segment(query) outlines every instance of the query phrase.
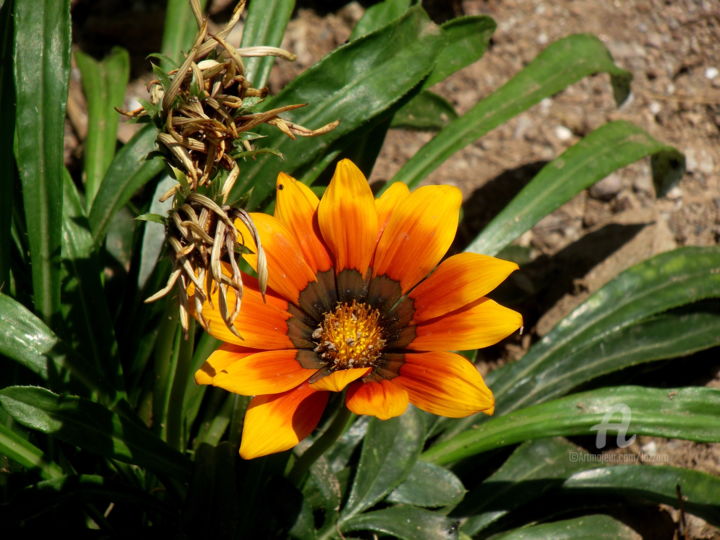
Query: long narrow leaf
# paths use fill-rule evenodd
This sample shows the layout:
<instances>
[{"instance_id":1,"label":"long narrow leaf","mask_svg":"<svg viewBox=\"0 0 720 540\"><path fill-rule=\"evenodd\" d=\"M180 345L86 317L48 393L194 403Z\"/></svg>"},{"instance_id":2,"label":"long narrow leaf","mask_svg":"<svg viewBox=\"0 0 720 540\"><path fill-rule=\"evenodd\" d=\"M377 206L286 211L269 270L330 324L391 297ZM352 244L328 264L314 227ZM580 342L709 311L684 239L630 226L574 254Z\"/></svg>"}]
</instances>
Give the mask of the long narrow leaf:
<instances>
[{"instance_id":1,"label":"long narrow leaf","mask_svg":"<svg viewBox=\"0 0 720 540\"><path fill-rule=\"evenodd\" d=\"M524 357L493 372L486 379L496 396L497 403L496 412L503 413L558 396L598 376L644 362L685 355L717 344L717 311L701 307L660 315L664 311L720 295L720 247L686 247L658 255L625 271L590 297L533 346ZM484 419L470 417L460 420L443 421L448 426L442 438L447 438Z\"/></svg>"},{"instance_id":2,"label":"long narrow leaf","mask_svg":"<svg viewBox=\"0 0 720 540\"><path fill-rule=\"evenodd\" d=\"M29 468L39 468L43 477L47 479L61 477L62 471L55 463L47 463L44 459L44 452L38 448L4 424L0 424L0 454L8 457L23 466Z\"/></svg>"},{"instance_id":3,"label":"long narrow leaf","mask_svg":"<svg viewBox=\"0 0 720 540\"><path fill-rule=\"evenodd\" d=\"M494 93L481 101L465 114L449 124L435 137L425 145L398 171L393 180L402 181L413 187L453 154L504 122L582 78L598 72L606 72L611 75L617 100L622 102L628 94L630 75L615 65L606 48L596 37L589 35L573 35L553 43L520 72Z\"/></svg>"},{"instance_id":4,"label":"long narrow leaf","mask_svg":"<svg viewBox=\"0 0 720 540\"><path fill-rule=\"evenodd\" d=\"M70 62L70 0L39 0L35 2L15 1L15 57L17 162L23 188L23 197L32 266L33 293L35 308L48 322L60 307L60 273L59 258L61 239L64 117L67 97Z\"/></svg>"},{"instance_id":5,"label":"long narrow leaf","mask_svg":"<svg viewBox=\"0 0 720 540\"><path fill-rule=\"evenodd\" d=\"M704 328L690 329L693 318L683 321L677 315L648 321L645 326L646 334L630 329L632 325L668 309L720 295L720 247L686 247L658 255L627 270L594 294L555 327L520 360L497 371L488 379L497 396L500 412L513 410L541 400L542 386L551 393L555 378L559 378L564 388L578 385L592 377L586 374L602 374L637 362L638 355L651 359L658 356L687 354L713 344L717 339L704 333ZM705 324L713 325L714 315L695 315ZM638 339L634 344L622 341L623 336ZM669 324L673 319L681 325L674 329ZM613 365L619 353L623 361ZM689 332L686 336L679 335L679 329ZM607 339L608 357L603 355ZM624 345L627 349L627 356L621 350Z\"/></svg>"},{"instance_id":6,"label":"long narrow leaf","mask_svg":"<svg viewBox=\"0 0 720 540\"><path fill-rule=\"evenodd\" d=\"M3 285L8 283L10 275L10 261L11 227L13 193L16 180L13 156L13 138L15 130L15 92L13 76L13 50L14 22L12 10L13 2L5 2L0 9L0 287L7 292Z\"/></svg>"},{"instance_id":7,"label":"long narrow leaf","mask_svg":"<svg viewBox=\"0 0 720 540\"><path fill-rule=\"evenodd\" d=\"M52 436L67 443L106 457L145 467L154 472L180 480L189 478L189 464L181 454L173 450L140 424L125 418L91 401L71 396L60 396L42 388L17 386L0 389L0 404L17 422L27 427Z\"/></svg>"},{"instance_id":8,"label":"long narrow leaf","mask_svg":"<svg viewBox=\"0 0 720 540\"><path fill-rule=\"evenodd\" d=\"M519 446L500 468L468 493L451 515L463 518L460 531L472 536L499 520L514 510L541 497L550 489L560 486L565 479L576 472L591 468L597 468L597 464L580 459L572 459L568 456L588 456L582 449L560 438L528 441Z\"/></svg>"},{"instance_id":9,"label":"long narrow leaf","mask_svg":"<svg viewBox=\"0 0 720 540\"><path fill-rule=\"evenodd\" d=\"M295 0L265 0L261 2L251 1L249 5L247 17L243 29L241 47L258 46L269 46L276 47L280 46L288 22L295 6ZM263 88L267 83L270 72L275 61L275 57L271 56L251 57L245 60L246 76L256 88ZM272 16L268 16L271 12Z\"/></svg>"},{"instance_id":10,"label":"long narrow leaf","mask_svg":"<svg viewBox=\"0 0 720 540\"><path fill-rule=\"evenodd\" d=\"M424 436L423 418L416 410L412 409L400 417L385 421L373 419L370 423L363 445L361 457L348 500L341 514L343 520L347 520L352 516L370 507L381 499L403 481L409 473L420 451ZM390 461L387 456L393 456Z\"/></svg>"},{"instance_id":11,"label":"long narrow leaf","mask_svg":"<svg viewBox=\"0 0 720 540\"><path fill-rule=\"evenodd\" d=\"M720 478L698 471L669 466L617 465L617 466L597 468L578 472L567 478L562 485L563 489L572 493L583 493L603 491L615 497L622 495L631 499L639 499L677 507L681 505L686 510L716 525L720 525Z\"/></svg>"},{"instance_id":12,"label":"long narrow leaf","mask_svg":"<svg viewBox=\"0 0 720 540\"><path fill-rule=\"evenodd\" d=\"M309 105L286 114L292 121L311 128L318 128L337 119L341 122L337 128L322 136L292 140L281 134L269 131L268 144L286 156L284 162L273 156L264 156L242 167L241 181L237 183L230 199L236 199L254 183L250 206L258 206L274 189L277 173L281 170L291 174L301 166L313 163L333 142L366 124L388 109L430 72L442 41L440 29L432 23L421 8L413 7L403 17L379 31L342 46L293 81L275 98L262 106L266 108L291 104L304 103Z\"/></svg>"},{"instance_id":13,"label":"long narrow leaf","mask_svg":"<svg viewBox=\"0 0 720 540\"><path fill-rule=\"evenodd\" d=\"M720 442L720 390L709 388L654 389L642 387L627 386L607 388L576 394L493 418L474 429L459 434L430 448L422 457L431 462L442 465L458 461L485 451L527 440L562 435L583 435L597 433L601 429L607 428L607 433L617 433L622 424L610 421L620 408L631 411L626 433L686 439L707 442Z\"/></svg>"},{"instance_id":14,"label":"long narrow leaf","mask_svg":"<svg viewBox=\"0 0 720 540\"><path fill-rule=\"evenodd\" d=\"M429 76L423 83L424 90L443 80L452 74L480 59L487 49L490 39L496 28L495 20L487 16L466 16L452 19L441 25L443 36L445 43L438 55L435 66Z\"/></svg>"},{"instance_id":15,"label":"long narrow leaf","mask_svg":"<svg viewBox=\"0 0 720 540\"><path fill-rule=\"evenodd\" d=\"M56 372L60 370L60 365L53 354L59 342L58 338L43 322L24 306L12 298L0 293L0 354L12 359L31 371L44 380L48 379L48 364L52 364L52 367Z\"/></svg>"},{"instance_id":16,"label":"long narrow leaf","mask_svg":"<svg viewBox=\"0 0 720 540\"><path fill-rule=\"evenodd\" d=\"M355 26L352 31L349 40L351 41L380 29L399 18L407 11L411 4L411 0L385 0L368 7L362 17Z\"/></svg>"},{"instance_id":17,"label":"long narrow leaf","mask_svg":"<svg viewBox=\"0 0 720 540\"><path fill-rule=\"evenodd\" d=\"M378 533L405 540L451 540L457 538L455 531L455 523L443 515L411 506L401 505L358 515L344 522L341 527L342 531L370 530Z\"/></svg>"},{"instance_id":18,"label":"long narrow leaf","mask_svg":"<svg viewBox=\"0 0 720 540\"><path fill-rule=\"evenodd\" d=\"M543 168L481 233L466 249L472 252L494 255L542 219L584 189L616 170L649 155L659 162L676 165L656 172L663 175L655 178L660 196L684 173L684 156L674 148L658 142L641 129L625 121L618 121L606 124L594 131Z\"/></svg>"},{"instance_id":19,"label":"long narrow leaf","mask_svg":"<svg viewBox=\"0 0 720 540\"><path fill-rule=\"evenodd\" d=\"M122 107L129 74L129 55L125 49L114 47L107 57L99 61L79 51L75 53L75 58L82 77L82 83L87 102L88 114L88 129L84 152L84 167L86 186L85 194L88 208L92 202L103 178L115 154L119 114L113 109Z\"/></svg>"},{"instance_id":20,"label":"long narrow leaf","mask_svg":"<svg viewBox=\"0 0 720 540\"><path fill-rule=\"evenodd\" d=\"M176 65L169 65L163 62L163 68L168 69L177 68L182 62L182 53L189 51L192 46L194 37L198 30L197 24L191 9L189 0L168 0L166 10L165 20L161 50L164 56L176 62ZM202 10L205 5L207 0L198 0Z\"/></svg>"},{"instance_id":21,"label":"long narrow leaf","mask_svg":"<svg viewBox=\"0 0 720 540\"><path fill-rule=\"evenodd\" d=\"M607 515L596 514L538 525L530 526L494 536L494 540L545 540L551 538L555 540L576 540L580 538L591 538L595 540L637 540L638 536L635 531L623 523Z\"/></svg>"},{"instance_id":22,"label":"long narrow leaf","mask_svg":"<svg viewBox=\"0 0 720 540\"><path fill-rule=\"evenodd\" d=\"M89 212L89 221L94 240L96 246L100 245L104 239L107 229L114 214L127 203L137 190L147 182L162 171L164 163L160 157L147 157L155 148L155 141L157 134L157 129L151 124L142 129L120 150L111 164L104 178L98 193Z\"/></svg>"}]
</instances>

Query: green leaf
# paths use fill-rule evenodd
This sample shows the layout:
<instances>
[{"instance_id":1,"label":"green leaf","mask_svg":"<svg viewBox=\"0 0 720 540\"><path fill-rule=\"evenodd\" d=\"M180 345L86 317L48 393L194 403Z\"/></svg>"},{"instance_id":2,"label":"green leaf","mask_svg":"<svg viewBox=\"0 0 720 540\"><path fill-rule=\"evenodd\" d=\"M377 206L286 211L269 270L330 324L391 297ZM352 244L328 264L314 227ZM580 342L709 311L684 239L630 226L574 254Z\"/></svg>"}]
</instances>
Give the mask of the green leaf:
<instances>
[{"instance_id":1,"label":"green leaf","mask_svg":"<svg viewBox=\"0 0 720 540\"><path fill-rule=\"evenodd\" d=\"M45 461L43 451L32 444L23 437L5 425L0 423L0 455L6 456L23 466L29 468L40 468L43 478L57 478L62 476L62 471L55 463L49 463Z\"/></svg>"},{"instance_id":2,"label":"green leaf","mask_svg":"<svg viewBox=\"0 0 720 540\"><path fill-rule=\"evenodd\" d=\"M143 219L147 222L144 226L143 237L140 252L140 259L137 282L139 290L144 289L161 255L166 237L166 231L165 227L168 213L172 206L172 197L162 202L159 200L177 181L169 174L162 177L155 189L150 202L149 213L136 217L138 220Z\"/></svg>"},{"instance_id":3,"label":"green leaf","mask_svg":"<svg viewBox=\"0 0 720 540\"><path fill-rule=\"evenodd\" d=\"M567 37L552 44L541 53L526 67L498 90L475 105L471 110L450 123L412 157L398 172L393 179L403 181L413 187L453 154L496 127L545 98L551 96L584 77L599 72L606 72L611 75L617 100L622 103L629 91L630 74L615 65L609 53L599 39L590 35L581 34Z\"/></svg>"},{"instance_id":4,"label":"green leaf","mask_svg":"<svg viewBox=\"0 0 720 540\"><path fill-rule=\"evenodd\" d=\"M392 491L386 500L395 503L401 503L425 507L436 507L452 505L458 503L463 497L466 491L461 481L450 471L442 467L423 461L417 461L414 465L405 481Z\"/></svg>"},{"instance_id":5,"label":"green leaf","mask_svg":"<svg viewBox=\"0 0 720 540\"><path fill-rule=\"evenodd\" d=\"M389 508L357 515L342 523L341 528L342 532L369 530L406 540L432 540L453 539L457 538L456 523L441 514L410 506L395 506Z\"/></svg>"},{"instance_id":6,"label":"green leaf","mask_svg":"<svg viewBox=\"0 0 720 540\"><path fill-rule=\"evenodd\" d=\"M521 506L539 498L553 487L557 487L574 472L596 467L596 463L588 463L581 459L568 459L572 455L582 456L587 455L583 450L560 438L529 441L520 445L504 463L501 467L476 487L470 490L463 500L451 514L455 516L467 516L461 526L461 532L472 536Z\"/></svg>"},{"instance_id":7,"label":"green leaf","mask_svg":"<svg viewBox=\"0 0 720 540\"><path fill-rule=\"evenodd\" d=\"M16 129L16 159L23 189L23 197L30 251L34 301L37 312L47 321L58 311L60 303L60 276L59 257L61 240L64 117L68 90L68 80L70 65L70 0L39 0L35 2L14 2L15 36Z\"/></svg>"},{"instance_id":8,"label":"green leaf","mask_svg":"<svg viewBox=\"0 0 720 540\"><path fill-rule=\"evenodd\" d=\"M144 467L158 474L182 481L188 478L189 470L186 459L152 434L145 426L117 414L92 401L72 396L60 396L43 388L14 386L0 390L0 403L17 422L27 427L41 432L92 453Z\"/></svg>"},{"instance_id":9,"label":"green leaf","mask_svg":"<svg viewBox=\"0 0 720 540\"><path fill-rule=\"evenodd\" d=\"M328 461L323 455L311 466L311 473L307 480L303 486L303 496L310 506L314 508L320 508L325 510L336 516L339 511L343 496L342 487L336 475L332 470Z\"/></svg>"},{"instance_id":10,"label":"green leaf","mask_svg":"<svg viewBox=\"0 0 720 540\"><path fill-rule=\"evenodd\" d=\"M7 286L10 276L11 220L16 179L16 175L13 155L13 139L15 131L16 102L13 75L13 39L14 35L13 2L5 2L0 9L0 290L8 292Z\"/></svg>"},{"instance_id":11,"label":"green leaf","mask_svg":"<svg viewBox=\"0 0 720 540\"><path fill-rule=\"evenodd\" d=\"M64 319L65 329L62 334L69 343L72 337L77 345L73 349L94 365L93 378L101 382L101 386L108 389L112 388L113 392L106 397L112 400L124 397L122 369L118 356L118 348L112 319L101 280L102 267L93 248L93 242L83 202L69 174L65 171L64 179L63 218L62 230L63 234L62 257L65 269L65 277L63 287L63 300L73 307Z\"/></svg>"},{"instance_id":12,"label":"green leaf","mask_svg":"<svg viewBox=\"0 0 720 540\"><path fill-rule=\"evenodd\" d=\"M601 425L608 425L607 433L618 433L619 422L611 423L612 415L621 409L630 411L627 433L686 439L705 442L720 442L720 390L709 388L654 389L642 387L627 386L600 389L572 395L556 400L529 407L501 416L494 417L475 429L463 432L433 446L422 455L423 459L441 465L452 463L488 450L528 440L555 436L584 435L603 432Z\"/></svg>"},{"instance_id":13,"label":"green leaf","mask_svg":"<svg viewBox=\"0 0 720 540\"><path fill-rule=\"evenodd\" d=\"M0 354L12 359L27 368L44 380L48 379L48 368L50 364L54 370L58 371L60 366L55 363L54 352L59 341L56 335L37 317L21 304L12 298L0 293Z\"/></svg>"},{"instance_id":14,"label":"green leaf","mask_svg":"<svg viewBox=\"0 0 720 540\"><path fill-rule=\"evenodd\" d=\"M411 129L422 130L438 130L444 127L450 121L458 117L452 105L442 97L429 91L423 91L398 110L393 117L392 121L391 128Z\"/></svg>"},{"instance_id":15,"label":"green leaf","mask_svg":"<svg viewBox=\"0 0 720 540\"><path fill-rule=\"evenodd\" d=\"M125 90L129 76L129 54L125 49L115 46L103 60L98 61L80 51L76 51L75 58L82 77L83 88L87 100L88 118L88 129L84 152L84 168L86 187L85 191L88 208L91 204L103 178L115 154L119 113L114 109L123 107Z\"/></svg>"},{"instance_id":16,"label":"green leaf","mask_svg":"<svg viewBox=\"0 0 720 540\"><path fill-rule=\"evenodd\" d=\"M701 305L662 314L667 310L720 295L720 247L684 247L655 256L625 271L591 296L533 346L524 357L489 374L486 381L495 394L497 403L496 413L503 413L558 396L594 378L632 365L690 354L717 344L718 310ZM482 420L476 416L464 419L442 421L447 426L443 438L447 438Z\"/></svg>"},{"instance_id":17,"label":"green leaf","mask_svg":"<svg viewBox=\"0 0 720 540\"><path fill-rule=\"evenodd\" d=\"M287 26L295 6L295 0L265 0L261 2L255 1L250 2L247 15L243 29L241 47L260 46L267 46L280 47ZM244 59L246 78L253 83L254 88L263 88L267 83L270 72L275 61L275 57L271 56L264 57L251 57Z\"/></svg>"},{"instance_id":18,"label":"green leaf","mask_svg":"<svg viewBox=\"0 0 720 540\"><path fill-rule=\"evenodd\" d=\"M652 316L670 309L720 295L720 247L684 247L655 256L625 271L591 296L530 349L521 360L494 372L488 380L498 399L498 412L509 411L559 395L597 376L641 362L687 354L713 345L718 340L712 329L717 326L717 313L705 312L690 314L679 312L648 320ZM693 322L709 326L692 329ZM673 329L673 322L679 325Z\"/></svg>"},{"instance_id":19,"label":"green leaf","mask_svg":"<svg viewBox=\"0 0 720 540\"><path fill-rule=\"evenodd\" d=\"M591 492L606 491L615 498L620 495L630 498L678 507L682 504L684 509L716 525L720 525L720 478L698 471L669 466L652 465L619 465L608 467L596 468L575 473L564 481L563 490L582 495ZM679 502L678 492L682 495L682 503Z\"/></svg>"},{"instance_id":20,"label":"green leaf","mask_svg":"<svg viewBox=\"0 0 720 540\"><path fill-rule=\"evenodd\" d=\"M659 195L666 192L684 171L685 157L677 150L654 139L641 129L625 121L617 121L603 125L567 150L559 157L546 165L490 223L465 250L473 252L494 255L553 211L569 200L582 190L616 170L649 155L665 166L661 177L658 168L653 170L659 174L654 177Z\"/></svg>"},{"instance_id":21,"label":"green leaf","mask_svg":"<svg viewBox=\"0 0 720 540\"><path fill-rule=\"evenodd\" d=\"M487 16L466 16L452 19L441 25L445 44L438 55L434 69L423 84L423 88L428 88L445 79L452 74L480 59L484 54L491 38L496 28L495 20Z\"/></svg>"},{"instance_id":22,"label":"green leaf","mask_svg":"<svg viewBox=\"0 0 720 540\"><path fill-rule=\"evenodd\" d=\"M367 8L365 12L352 31L349 40L352 41L382 28L401 17L410 8L411 0L384 0L373 5Z\"/></svg>"},{"instance_id":23,"label":"green leaf","mask_svg":"<svg viewBox=\"0 0 720 540\"><path fill-rule=\"evenodd\" d=\"M341 515L344 520L370 507L380 500L402 482L409 474L420 452L424 439L424 427L422 418L415 409L410 408L405 414L399 417L384 421L371 419L363 444L362 451L349 497Z\"/></svg>"},{"instance_id":24,"label":"green leaf","mask_svg":"<svg viewBox=\"0 0 720 540\"><path fill-rule=\"evenodd\" d=\"M165 162L159 157L147 157L155 148L155 139L157 135L157 129L151 125L147 125L140 130L118 153L110 166L89 212L89 221L96 247L103 241L109 225L116 212L126 204L138 189L162 171Z\"/></svg>"},{"instance_id":25,"label":"green leaf","mask_svg":"<svg viewBox=\"0 0 720 540\"><path fill-rule=\"evenodd\" d=\"M635 531L623 523L607 515L597 514L522 528L503 534L493 536L493 540L545 540L549 538L556 540L602 539L615 540L636 540L640 537Z\"/></svg>"},{"instance_id":26,"label":"green leaf","mask_svg":"<svg viewBox=\"0 0 720 540\"><path fill-rule=\"evenodd\" d=\"M198 30L197 24L190 7L190 3L186 0L168 0L167 4L161 50L163 55L173 60L177 65L170 65L163 61L163 67L168 70L175 68L181 64L183 59L182 55L190 50ZM199 0L199 4L202 11L206 3L206 0Z\"/></svg>"},{"instance_id":27,"label":"green leaf","mask_svg":"<svg viewBox=\"0 0 720 540\"><path fill-rule=\"evenodd\" d=\"M419 7L413 7L404 16L381 30L340 47L294 80L274 99L261 105L265 109L291 104L308 103L306 107L287 113L289 120L311 128L318 128L337 119L341 122L337 128L322 136L292 140L274 130L266 140L268 146L273 147L285 155L285 161L280 161L273 156L259 158L246 166L232 193L231 200L248 190L250 181L255 182L249 206L256 207L274 190L277 173L281 170L291 174L301 166L308 165L321 158L333 142L364 125L388 109L430 72L442 41L440 31Z\"/></svg>"}]
</instances>

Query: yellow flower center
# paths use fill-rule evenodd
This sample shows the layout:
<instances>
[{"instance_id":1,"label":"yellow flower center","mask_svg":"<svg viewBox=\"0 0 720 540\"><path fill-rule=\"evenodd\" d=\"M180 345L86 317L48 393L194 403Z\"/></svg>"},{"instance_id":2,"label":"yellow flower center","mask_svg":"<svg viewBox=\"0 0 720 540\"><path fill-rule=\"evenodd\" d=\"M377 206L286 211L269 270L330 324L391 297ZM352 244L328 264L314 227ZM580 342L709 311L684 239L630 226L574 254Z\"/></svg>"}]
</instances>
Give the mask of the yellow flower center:
<instances>
[{"instance_id":1,"label":"yellow flower center","mask_svg":"<svg viewBox=\"0 0 720 540\"><path fill-rule=\"evenodd\" d=\"M345 303L339 303L334 311L326 313L322 322L314 331L312 335L317 344L315 351L324 362L330 371L364 367L372 367L381 354L385 341L379 319L380 315L378 310L367 305L353 300L351 304Z\"/></svg>"}]
</instances>

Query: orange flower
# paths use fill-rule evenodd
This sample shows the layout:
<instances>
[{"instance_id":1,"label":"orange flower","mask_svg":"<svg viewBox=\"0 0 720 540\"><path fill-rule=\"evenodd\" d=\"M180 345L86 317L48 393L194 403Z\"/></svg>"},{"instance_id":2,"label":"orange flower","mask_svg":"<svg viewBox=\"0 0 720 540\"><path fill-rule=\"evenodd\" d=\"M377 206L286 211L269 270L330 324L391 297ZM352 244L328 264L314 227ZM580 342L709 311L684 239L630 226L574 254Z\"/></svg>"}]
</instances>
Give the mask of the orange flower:
<instances>
[{"instance_id":1,"label":"orange flower","mask_svg":"<svg viewBox=\"0 0 720 540\"><path fill-rule=\"evenodd\" d=\"M441 262L456 233L461 199L460 190L449 186L426 186L410 192L403 183L395 183L376 201L361 171L350 160L341 160L321 201L307 186L282 173L278 176L275 215L251 214L267 257L270 285L265 301L254 279L246 276L241 312L234 325L242 340L227 329L218 309L217 297L203 306L208 332L225 343L211 355L194 377L199 384L210 384L239 394L253 396L246 413L240 455L247 459L290 449L317 427L330 393L346 390L346 405L352 412L387 419L403 414L409 402L430 413L459 418L481 411L492 415L495 398L472 363L449 350L467 350L489 346L508 336L522 325L521 315L484 297L518 267L514 263L483 255L462 252ZM251 265L257 263L253 256L246 256ZM253 236L243 233L245 243Z\"/></svg>"}]
</instances>

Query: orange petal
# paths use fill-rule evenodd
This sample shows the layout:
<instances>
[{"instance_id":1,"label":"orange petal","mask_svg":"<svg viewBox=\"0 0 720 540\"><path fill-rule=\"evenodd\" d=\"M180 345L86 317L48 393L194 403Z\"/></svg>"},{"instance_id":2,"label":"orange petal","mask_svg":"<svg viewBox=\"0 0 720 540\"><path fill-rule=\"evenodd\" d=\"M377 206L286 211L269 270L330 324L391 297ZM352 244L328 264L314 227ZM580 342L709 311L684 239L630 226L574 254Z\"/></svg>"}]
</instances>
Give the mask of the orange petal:
<instances>
[{"instance_id":1,"label":"orange petal","mask_svg":"<svg viewBox=\"0 0 720 540\"><path fill-rule=\"evenodd\" d=\"M414 321L419 322L440 316L465 306L486 295L504 281L511 272L518 269L517 264L494 257L472 253L461 253L444 260L429 277L418 285L409 295L414 301Z\"/></svg>"},{"instance_id":2,"label":"orange petal","mask_svg":"<svg viewBox=\"0 0 720 540\"><path fill-rule=\"evenodd\" d=\"M360 383L355 383L349 386L346 398L346 405L353 413L358 414L375 416L383 421L403 414L407 407L409 400L407 391L389 380L382 379L378 381L371 381Z\"/></svg>"},{"instance_id":3,"label":"orange petal","mask_svg":"<svg viewBox=\"0 0 720 540\"><path fill-rule=\"evenodd\" d=\"M308 283L315 280L315 273L305 260L303 253L292 232L290 232L283 222L273 216L261 213L251 213L250 215L256 227L267 258L268 275L268 286L284 298L294 303L298 302L299 292L305 288ZM235 225L249 249L256 251L249 231L240 220L236 220ZM257 254L251 254L243 256L253 268L257 270Z\"/></svg>"},{"instance_id":4,"label":"orange petal","mask_svg":"<svg viewBox=\"0 0 720 540\"><path fill-rule=\"evenodd\" d=\"M374 275L385 275L401 283L404 293L428 274L438 263L448 250L454 238L457 228L460 205L462 201L461 193L457 188L450 186L425 186L414 191L396 206L379 240L373 265Z\"/></svg>"},{"instance_id":5,"label":"orange petal","mask_svg":"<svg viewBox=\"0 0 720 540\"><path fill-rule=\"evenodd\" d=\"M462 350L468 350L490 346L505 338L522 326L522 316L517 312L503 306L487 298L482 298L460 310L456 311L427 323L420 324L415 327L416 338L408 345L408 349L431 351Z\"/></svg>"},{"instance_id":6,"label":"orange petal","mask_svg":"<svg viewBox=\"0 0 720 540\"><path fill-rule=\"evenodd\" d=\"M336 273L348 268L357 270L364 276L372 258L377 238L378 218L373 195L366 179L362 173L351 161L344 159L339 162L333 177L319 204L318 213L319 223L323 238L335 257L335 265Z\"/></svg>"},{"instance_id":7,"label":"orange petal","mask_svg":"<svg viewBox=\"0 0 720 540\"><path fill-rule=\"evenodd\" d=\"M206 329L213 337L227 343L258 349L287 349L295 347L288 336L288 329L287 320L291 318L291 314L287 310L288 305L287 301L276 297L270 292L266 293L264 300L258 288L256 279L243 275L243 292L240 313L236 318L233 325L243 339L229 331L219 311L219 299L216 287L211 303L206 300L203 304L202 315L206 323ZM232 289L227 292L228 309L232 311L235 301L235 294Z\"/></svg>"},{"instance_id":8,"label":"orange petal","mask_svg":"<svg viewBox=\"0 0 720 540\"><path fill-rule=\"evenodd\" d=\"M402 182L395 182L375 201L378 214L378 236L381 235L395 207L402 201L410 195L409 188Z\"/></svg>"},{"instance_id":9,"label":"orange petal","mask_svg":"<svg viewBox=\"0 0 720 540\"><path fill-rule=\"evenodd\" d=\"M297 350L261 351L254 354L238 354L232 347L222 346L210 355L206 363L199 371L211 377L210 384L238 394L251 396L265 394L274 394L287 391L305 382L316 370L303 368L296 360Z\"/></svg>"},{"instance_id":10,"label":"orange petal","mask_svg":"<svg viewBox=\"0 0 720 540\"><path fill-rule=\"evenodd\" d=\"M479 412L490 414L494 413L494 396L473 364L458 354L446 352L405 354L405 362L400 369L400 376L393 378L391 382L406 389L409 395L410 402L426 412L449 417L464 417Z\"/></svg>"},{"instance_id":11,"label":"orange petal","mask_svg":"<svg viewBox=\"0 0 720 540\"><path fill-rule=\"evenodd\" d=\"M310 385L315 389L336 392L342 391L347 385L368 373L369 368L354 368L352 369L339 370L323 377Z\"/></svg>"},{"instance_id":12,"label":"orange petal","mask_svg":"<svg viewBox=\"0 0 720 540\"><path fill-rule=\"evenodd\" d=\"M240 456L246 460L290 449L307 436L315 428L321 417L329 396L328 392L317 392L308 385L304 384L294 389L280 394L256 396L251 401L245 416L240 452Z\"/></svg>"},{"instance_id":13,"label":"orange petal","mask_svg":"<svg viewBox=\"0 0 720 540\"><path fill-rule=\"evenodd\" d=\"M307 263L316 272L325 271L331 268L332 261L321 239L317 219L317 209L319 200L309 187L284 173L279 173L277 181L277 197L274 215L293 233Z\"/></svg>"},{"instance_id":14,"label":"orange petal","mask_svg":"<svg viewBox=\"0 0 720 540\"><path fill-rule=\"evenodd\" d=\"M213 384L213 380L216 374L234 363L246 357L254 354L259 351L224 344L215 353L211 354L198 371L197 370L194 377L197 384L208 385ZM215 355L221 348L227 353L225 354Z\"/></svg>"}]
</instances>

